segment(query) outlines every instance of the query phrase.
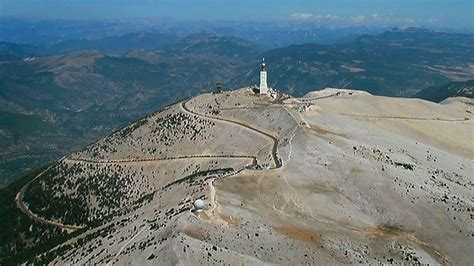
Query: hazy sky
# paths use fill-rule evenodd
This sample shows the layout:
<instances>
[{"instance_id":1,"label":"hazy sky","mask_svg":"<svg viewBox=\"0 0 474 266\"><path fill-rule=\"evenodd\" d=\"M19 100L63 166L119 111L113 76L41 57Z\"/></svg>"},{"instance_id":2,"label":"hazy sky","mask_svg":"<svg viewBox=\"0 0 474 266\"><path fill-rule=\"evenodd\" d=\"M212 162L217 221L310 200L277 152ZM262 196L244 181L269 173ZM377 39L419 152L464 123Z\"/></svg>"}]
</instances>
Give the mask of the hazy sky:
<instances>
[{"instance_id":1,"label":"hazy sky","mask_svg":"<svg viewBox=\"0 0 474 266\"><path fill-rule=\"evenodd\" d=\"M0 17L17 17L85 19L134 18L159 18L166 17L181 20L262 20L266 21L277 20L296 20L309 21L340 22L356 24L393 24L436 25L470 27L474 27L474 0L319 0L238 0L124 0L0 0Z\"/></svg>"}]
</instances>

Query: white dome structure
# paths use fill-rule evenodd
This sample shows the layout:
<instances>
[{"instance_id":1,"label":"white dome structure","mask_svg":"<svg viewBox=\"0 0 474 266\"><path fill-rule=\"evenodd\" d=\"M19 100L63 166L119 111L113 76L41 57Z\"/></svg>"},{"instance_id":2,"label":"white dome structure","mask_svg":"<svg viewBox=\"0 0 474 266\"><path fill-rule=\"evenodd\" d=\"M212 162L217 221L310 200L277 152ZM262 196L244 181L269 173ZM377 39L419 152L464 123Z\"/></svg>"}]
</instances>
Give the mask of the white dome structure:
<instances>
[{"instance_id":1,"label":"white dome structure","mask_svg":"<svg viewBox=\"0 0 474 266\"><path fill-rule=\"evenodd\" d=\"M201 212L203 209L205 205L203 200L200 199L196 199L198 200L195 200L194 205L196 213L197 212Z\"/></svg>"}]
</instances>

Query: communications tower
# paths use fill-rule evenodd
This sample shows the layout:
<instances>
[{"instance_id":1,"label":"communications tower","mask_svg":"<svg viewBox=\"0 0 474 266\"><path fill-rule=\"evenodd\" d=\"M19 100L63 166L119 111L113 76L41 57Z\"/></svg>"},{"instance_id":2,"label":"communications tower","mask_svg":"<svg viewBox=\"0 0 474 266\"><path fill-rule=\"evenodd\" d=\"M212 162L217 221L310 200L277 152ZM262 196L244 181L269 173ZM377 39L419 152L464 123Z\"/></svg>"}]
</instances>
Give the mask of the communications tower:
<instances>
[{"instance_id":1,"label":"communications tower","mask_svg":"<svg viewBox=\"0 0 474 266\"><path fill-rule=\"evenodd\" d=\"M267 95L269 91L267 83L267 66L263 57L261 65L260 78L260 88L259 86L260 91L260 95Z\"/></svg>"}]
</instances>

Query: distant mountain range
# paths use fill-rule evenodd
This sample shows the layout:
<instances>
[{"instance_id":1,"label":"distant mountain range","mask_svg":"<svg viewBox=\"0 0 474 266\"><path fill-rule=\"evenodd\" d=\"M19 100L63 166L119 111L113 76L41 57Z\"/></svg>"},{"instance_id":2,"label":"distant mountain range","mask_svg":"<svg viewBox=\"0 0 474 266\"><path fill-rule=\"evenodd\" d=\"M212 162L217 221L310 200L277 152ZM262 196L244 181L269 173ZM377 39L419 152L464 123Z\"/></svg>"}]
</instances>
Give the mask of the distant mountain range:
<instances>
[{"instance_id":1,"label":"distant mountain range","mask_svg":"<svg viewBox=\"0 0 474 266\"><path fill-rule=\"evenodd\" d=\"M404 30L397 29L376 36L364 35L352 42L330 45L308 44L291 46L267 51L261 55L269 64L269 82L271 86L281 89L296 95L304 95L307 91L322 89L326 87L353 88L367 91L379 95L411 97L424 88L446 83L453 80L466 80L474 77L474 46L474 35L442 33L409 28ZM232 84L236 85L245 84L256 84L258 77L258 69L248 64L239 76L235 78Z\"/></svg>"},{"instance_id":2,"label":"distant mountain range","mask_svg":"<svg viewBox=\"0 0 474 266\"><path fill-rule=\"evenodd\" d=\"M25 59L27 57L32 57L40 55L42 53L41 48L32 45L24 44L11 43L5 42L0 42L0 62L6 62L17 61Z\"/></svg>"},{"instance_id":3,"label":"distant mountain range","mask_svg":"<svg viewBox=\"0 0 474 266\"><path fill-rule=\"evenodd\" d=\"M114 36L94 39L72 40L60 42L48 48L48 52L53 53L61 53L73 51L90 50L100 50L103 54L119 55L132 50L154 50L159 49L176 44L179 40L177 36L158 33L143 32L141 33L131 33L120 36Z\"/></svg>"},{"instance_id":4,"label":"distant mountain range","mask_svg":"<svg viewBox=\"0 0 474 266\"><path fill-rule=\"evenodd\" d=\"M169 103L200 93L213 90L217 81L224 82L224 88L242 87L258 83L259 62L263 56L269 65L269 83L272 87L297 95L302 95L309 91L326 87L345 87L366 90L374 94L397 96L416 96L422 89L448 83L452 81L474 79L474 52L472 46L474 39L472 35L432 32L415 29L395 30L375 36L363 35L350 42L331 45L309 44L297 45L271 50L253 42L240 38L209 33L196 34L181 38L168 34L146 32L109 37L60 42L53 45L41 46L10 43L0 43L0 166L0 186L45 163L81 147L94 140Z\"/></svg>"},{"instance_id":5,"label":"distant mountain range","mask_svg":"<svg viewBox=\"0 0 474 266\"><path fill-rule=\"evenodd\" d=\"M242 39L212 35L195 35L182 39L178 44L168 47L162 52L149 52L142 50L134 50L123 56L108 56L97 50L68 52L64 54L42 57L37 55L42 52L41 48L16 44L4 44L0 45L4 61L0 70L0 133L2 137L0 143L0 184L5 184L25 172L75 149L79 148L121 126L174 101L213 89L217 81L228 81L238 71L237 67L243 64L249 58L261 52L256 45ZM124 47L129 44L128 48L138 49L139 43L122 38L116 38L117 42L114 47ZM86 43L87 47L100 49L90 44ZM94 44L104 45L104 41L98 41ZM139 35L127 35L134 39Z\"/></svg>"},{"instance_id":6,"label":"distant mountain range","mask_svg":"<svg viewBox=\"0 0 474 266\"><path fill-rule=\"evenodd\" d=\"M46 56L75 51L96 50L108 55L121 55L132 50L158 50L178 43L179 38L173 35L147 32L143 32L141 33L131 33L119 36L104 37L100 38L62 41L53 45L43 46L37 46L4 42L0 42L0 55L5 57L3 60L7 59L14 60L15 58L29 56ZM10 58L6 57L8 54Z\"/></svg>"},{"instance_id":7,"label":"distant mountain range","mask_svg":"<svg viewBox=\"0 0 474 266\"><path fill-rule=\"evenodd\" d=\"M0 18L0 24L2 28L0 35L0 41L18 43L24 43L43 46L51 46L63 42L75 42L79 40L98 40L104 38L133 34L139 32L146 32L150 33L157 32L168 35L183 37L203 32L212 32L221 35L239 37L270 48L284 47L292 44L313 43L334 43L351 40L362 34L378 34L388 29L384 27L347 25L334 27L334 22L329 25L316 24L312 22L295 21L288 23L253 21L246 22L242 21L235 22L229 21L193 21L181 22L168 19L163 20L129 19L99 21L89 20L50 20L28 19Z\"/></svg>"}]
</instances>

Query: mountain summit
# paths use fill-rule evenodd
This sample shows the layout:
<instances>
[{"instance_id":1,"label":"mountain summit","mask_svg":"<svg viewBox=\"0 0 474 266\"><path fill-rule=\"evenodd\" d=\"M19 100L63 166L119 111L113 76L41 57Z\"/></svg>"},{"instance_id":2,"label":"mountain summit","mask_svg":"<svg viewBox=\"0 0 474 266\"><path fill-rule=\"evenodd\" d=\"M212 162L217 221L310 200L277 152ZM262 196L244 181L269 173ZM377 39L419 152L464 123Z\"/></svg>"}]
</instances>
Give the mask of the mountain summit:
<instances>
[{"instance_id":1,"label":"mountain summit","mask_svg":"<svg viewBox=\"0 0 474 266\"><path fill-rule=\"evenodd\" d=\"M40 239L25 237L29 243L41 243L45 237L57 234L66 239L35 258L43 262L81 264L224 263L237 264L274 263L278 264L377 263L467 264L472 261L472 186L473 144L471 140L473 113L472 100L452 101L442 105L421 100L381 97L354 90L327 89L296 98L279 93L277 99L255 95L256 88L245 88L220 94L203 94L167 107L119 130L82 150L66 157L35 175L19 191L16 198L18 207L33 220L35 230L49 228ZM20 249L18 242L7 242L1 250ZM194 204L199 199L205 202L202 212L197 212Z\"/></svg>"}]
</instances>

